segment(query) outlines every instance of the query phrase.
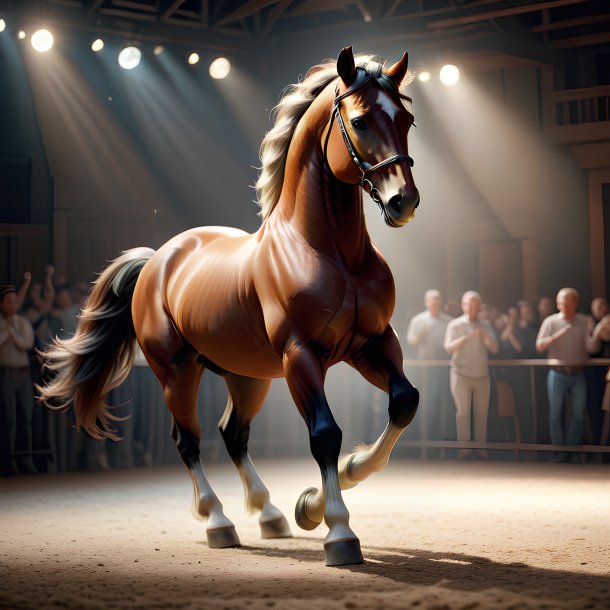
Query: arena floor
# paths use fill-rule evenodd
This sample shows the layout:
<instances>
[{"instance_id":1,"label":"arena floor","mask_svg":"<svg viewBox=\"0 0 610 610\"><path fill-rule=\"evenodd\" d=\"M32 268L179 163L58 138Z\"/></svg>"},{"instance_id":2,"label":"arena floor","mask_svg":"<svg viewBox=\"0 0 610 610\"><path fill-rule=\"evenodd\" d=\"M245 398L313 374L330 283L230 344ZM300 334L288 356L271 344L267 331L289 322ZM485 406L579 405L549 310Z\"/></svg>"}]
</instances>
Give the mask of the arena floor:
<instances>
[{"instance_id":1,"label":"arena floor","mask_svg":"<svg viewBox=\"0 0 610 610\"><path fill-rule=\"evenodd\" d=\"M10 609L221 609L297 608L302 609L407 608L430 609L610 609L610 467L601 465L419 462L393 459L388 469L345 494L353 528L360 537L366 564L339 568L324 567L322 544L325 531L300 532L292 519L294 502L303 489L319 481L314 461L282 460L257 464L275 503L289 515L295 539L260 540L256 517L244 515L240 481L229 463L206 469L229 517L235 521L243 546L235 549L208 550L202 525L190 516L191 485L184 468L171 467L112 472L24 477L0 481L0 609Z\"/></svg>"}]
</instances>

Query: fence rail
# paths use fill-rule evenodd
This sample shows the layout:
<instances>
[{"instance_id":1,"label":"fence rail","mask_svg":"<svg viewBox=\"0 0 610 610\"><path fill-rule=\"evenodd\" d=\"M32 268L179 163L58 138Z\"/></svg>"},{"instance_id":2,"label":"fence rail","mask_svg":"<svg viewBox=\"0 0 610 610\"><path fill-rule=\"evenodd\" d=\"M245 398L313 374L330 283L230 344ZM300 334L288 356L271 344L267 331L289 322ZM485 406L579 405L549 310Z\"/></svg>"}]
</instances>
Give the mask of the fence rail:
<instances>
[{"instance_id":1,"label":"fence rail","mask_svg":"<svg viewBox=\"0 0 610 610\"><path fill-rule=\"evenodd\" d=\"M600 445L577 445L567 446L542 443L502 442L488 442L433 440L426 438L420 440L401 440L401 446L422 449L425 455L426 450L435 448L446 449L479 449L513 451L517 452L526 451L585 453L610 453L610 446ZM489 359L490 368L499 367L525 367L529 368L530 395L533 412L533 422L535 427L538 418L536 402L536 369L567 366L597 367L601 366L610 367L610 358L599 358L591 359L581 363L567 362L555 359ZM427 368L444 367L450 367L452 361L448 359L433 360L413 359L408 358L403 360L403 367L407 369L412 368L421 368L425 372ZM423 412L417 415L423 419L423 433L427 436L427 413ZM537 436L536 427L533 432ZM610 417L606 412L605 418Z\"/></svg>"}]
</instances>

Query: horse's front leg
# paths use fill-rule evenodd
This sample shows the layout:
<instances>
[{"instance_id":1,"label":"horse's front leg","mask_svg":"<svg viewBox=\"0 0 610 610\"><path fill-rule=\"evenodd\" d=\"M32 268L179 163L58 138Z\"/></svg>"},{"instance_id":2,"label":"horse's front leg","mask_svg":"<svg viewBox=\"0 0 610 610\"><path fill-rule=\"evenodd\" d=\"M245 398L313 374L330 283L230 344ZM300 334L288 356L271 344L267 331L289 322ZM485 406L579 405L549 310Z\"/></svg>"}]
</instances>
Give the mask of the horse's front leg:
<instances>
[{"instance_id":1,"label":"horse's front leg","mask_svg":"<svg viewBox=\"0 0 610 610\"><path fill-rule=\"evenodd\" d=\"M408 380L403 371L403 355L396 333L389 325L383 334L368 341L348 362L374 385L388 393L389 397L389 421L387 427L377 441L368 447L343 457L339 467L341 489L347 489L355 486L373 473L384 468L399 437L415 416L419 400L419 392Z\"/></svg>"},{"instance_id":2,"label":"horse's front leg","mask_svg":"<svg viewBox=\"0 0 610 610\"><path fill-rule=\"evenodd\" d=\"M283 356L284 373L292 396L308 427L312 455L320 467L322 479L322 491L316 495L320 498L320 522L323 517L329 529L324 544L326 565L345 565L363 562L359 540L349 526L349 514L342 497L339 481L338 468L338 459L341 447L342 433L334 419L327 401L323 387L325 371L320 359L312 348L295 340L287 348Z\"/></svg>"}]
</instances>

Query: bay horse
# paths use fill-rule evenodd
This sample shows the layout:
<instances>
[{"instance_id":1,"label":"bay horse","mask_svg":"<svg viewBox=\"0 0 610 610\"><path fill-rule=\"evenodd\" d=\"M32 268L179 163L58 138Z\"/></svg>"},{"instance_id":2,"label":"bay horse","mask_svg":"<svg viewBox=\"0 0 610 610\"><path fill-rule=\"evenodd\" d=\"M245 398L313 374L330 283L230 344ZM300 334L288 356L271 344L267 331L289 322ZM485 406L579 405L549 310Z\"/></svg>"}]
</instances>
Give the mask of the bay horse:
<instances>
[{"instance_id":1,"label":"bay horse","mask_svg":"<svg viewBox=\"0 0 610 610\"><path fill-rule=\"evenodd\" d=\"M395 304L395 287L390 269L365 229L362 189L377 203L388 226L401 227L414 217L420 198L412 175L407 136L414 119L400 85L411 79L407 54L386 70L370 57L355 59L349 46L334 60L315 66L278 104L274 125L261 144L262 169L257 185L263 223L254 235L233 228L207 227L189 230L171 239L156 252L145 247L128 250L112 262L93 284L73 339L57 340L42 356L54 377L39 390L42 402L57 411L74 407L77 426L93 437L117 439L111 423L118 419L104 401L105 395L124 380L132 367L136 340L161 384L172 416L172 435L194 485L193 512L206 521L208 547L220 548L240 545L237 533L205 476L200 459L200 428L197 418L197 390L205 368L225 377L229 401L218 427L244 484L247 508L258 512L262 538L292 536L286 517L273 503L248 454L249 423L262 407L272 379L284 376L297 408L308 426L311 452L321 471L321 489L307 488L297 501L295 515L298 526L311 530L325 520L329 530L324 542L326 565L343 565L363 562L359 540L349 525L349 515L341 493L384 467L399 436L415 415L419 395L403 372L401 346L389 322ZM346 361L369 381L389 394L389 423L376 443L339 461L342 436L325 396L324 383L328 367Z\"/></svg>"}]
</instances>

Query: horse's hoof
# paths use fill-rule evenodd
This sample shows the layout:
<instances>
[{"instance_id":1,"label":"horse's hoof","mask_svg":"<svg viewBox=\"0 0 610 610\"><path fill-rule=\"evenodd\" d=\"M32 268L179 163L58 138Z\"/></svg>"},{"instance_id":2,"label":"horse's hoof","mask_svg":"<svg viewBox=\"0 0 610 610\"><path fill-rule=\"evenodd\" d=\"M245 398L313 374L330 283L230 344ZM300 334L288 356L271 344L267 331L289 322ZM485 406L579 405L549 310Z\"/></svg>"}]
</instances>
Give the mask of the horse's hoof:
<instances>
[{"instance_id":1,"label":"horse's hoof","mask_svg":"<svg viewBox=\"0 0 610 610\"><path fill-rule=\"evenodd\" d=\"M261 538L265 539L282 538L292 538L292 533L288 523L284 516L281 516L266 522L259 522L261 530Z\"/></svg>"},{"instance_id":2,"label":"horse's hoof","mask_svg":"<svg viewBox=\"0 0 610 610\"><path fill-rule=\"evenodd\" d=\"M343 540L331 542L324 545L325 553L325 564L328 566L336 566L356 564L360 564L364 562L361 550L359 539L353 539L351 540Z\"/></svg>"},{"instance_id":3,"label":"horse's hoof","mask_svg":"<svg viewBox=\"0 0 610 610\"><path fill-rule=\"evenodd\" d=\"M206 532L208 544L208 548L224 548L241 546L239 539L234 526L225 526L212 529L207 529Z\"/></svg>"},{"instance_id":4,"label":"horse's hoof","mask_svg":"<svg viewBox=\"0 0 610 610\"><path fill-rule=\"evenodd\" d=\"M310 494L318 492L316 488L311 487L307 489L302 493L297 501L295 508L295 521L300 528L306 530L314 530L322 521L315 522L308 517L306 513L306 501Z\"/></svg>"}]
</instances>

